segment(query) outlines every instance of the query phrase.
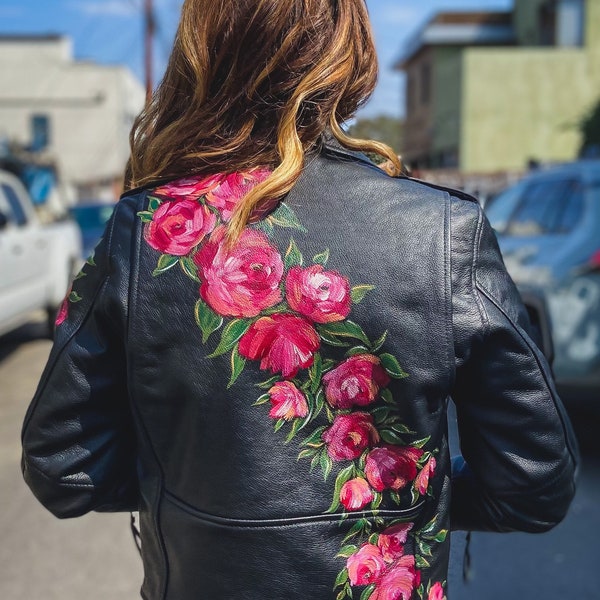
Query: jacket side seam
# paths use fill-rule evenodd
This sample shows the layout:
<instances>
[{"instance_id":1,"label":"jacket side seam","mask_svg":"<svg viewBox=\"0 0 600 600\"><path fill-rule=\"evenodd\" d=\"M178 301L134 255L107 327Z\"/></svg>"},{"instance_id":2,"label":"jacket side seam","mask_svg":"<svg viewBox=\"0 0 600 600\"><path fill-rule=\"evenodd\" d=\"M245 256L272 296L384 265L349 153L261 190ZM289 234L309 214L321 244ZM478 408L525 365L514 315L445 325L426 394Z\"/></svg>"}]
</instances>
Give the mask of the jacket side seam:
<instances>
[{"instance_id":1,"label":"jacket side seam","mask_svg":"<svg viewBox=\"0 0 600 600\"><path fill-rule=\"evenodd\" d=\"M477 266L479 262L481 240L483 232L483 211L479 207L478 214L478 218L474 240L473 249L473 257L471 267L471 290L474 298L477 305L484 332L488 331L489 325L489 319L484 305L477 292Z\"/></svg>"},{"instance_id":2,"label":"jacket side seam","mask_svg":"<svg viewBox=\"0 0 600 600\"><path fill-rule=\"evenodd\" d=\"M452 254L453 250L451 224L451 215L452 197L447 191L444 194L445 205L444 218L444 269L445 283L444 287L445 295L445 314L446 328L445 335L446 339L448 364L452 365L449 380L449 389L453 389L456 378L456 357L455 344L456 342L454 333L452 300L453 296L452 273Z\"/></svg>"}]
</instances>

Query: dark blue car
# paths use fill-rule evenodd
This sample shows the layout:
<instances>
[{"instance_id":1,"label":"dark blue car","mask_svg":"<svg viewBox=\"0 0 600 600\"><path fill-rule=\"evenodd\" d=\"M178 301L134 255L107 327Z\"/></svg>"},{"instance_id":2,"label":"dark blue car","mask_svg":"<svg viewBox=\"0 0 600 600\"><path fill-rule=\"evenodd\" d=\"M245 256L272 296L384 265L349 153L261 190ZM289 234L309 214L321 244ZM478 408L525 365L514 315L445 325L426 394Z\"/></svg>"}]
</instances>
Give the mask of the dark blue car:
<instances>
[{"instance_id":1,"label":"dark blue car","mask_svg":"<svg viewBox=\"0 0 600 600\"><path fill-rule=\"evenodd\" d=\"M74 206L70 210L70 214L80 227L83 245L82 252L84 259L90 256L103 233L106 223L112 214L114 208L114 204L98 203L85 203Z\"/></svg>"}]
</instances>

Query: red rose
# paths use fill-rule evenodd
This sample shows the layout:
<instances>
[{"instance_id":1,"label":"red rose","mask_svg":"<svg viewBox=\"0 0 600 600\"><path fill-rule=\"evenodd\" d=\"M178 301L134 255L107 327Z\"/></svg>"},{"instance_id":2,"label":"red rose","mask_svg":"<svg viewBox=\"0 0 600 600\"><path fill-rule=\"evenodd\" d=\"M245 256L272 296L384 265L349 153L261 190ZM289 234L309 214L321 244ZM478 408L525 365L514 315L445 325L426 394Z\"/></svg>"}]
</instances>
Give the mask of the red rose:
<instances>
[{"instance_id":1,"label":"red rose","mask_svg":"<svg viewBox=\"0 0 600 600\"><path fill-rule=\"evenodd\" d=\"M68 315L68 305L69 303L68 298L68 294L61 304L60 308L56 317L55 326L59 326L67 319ZM69 292L70 294L70 289Z\"/></svg>"},{"instance_id":2,"label":"red rose","mask_svg":"<svg viewBox=\"0 0 600 600\"><path fill-rule=\"evenodd\" d=\"M265 169L256 169L245 173L233 173L223 178L219 185L209 192L206 199L208 203L218 209L221 214L223 221L229 221L238 203L257 185L269 177L272 171Z\"/></svg>"},{"instance_id":3,"label":"red rose","mask_svg":"<svg viewBox=\"0 0 600 600\"><path fill-rule=\"evenodd\" d=\"M359 477L348 481L343 485L340 491L340 503L348 510L352 511L361 509L374 500L374 496L372 490L365 479Z\"/></svg>"},{"instance_id":4,"label":"red rose","mask_svg":"<svg viewBox=\"0 0 600 600\"><path fill-rule=\"evenodd\" d=\"M442 584L440 582L436 582L431 588L428 595L428 600L446 600L446 598Z\"/></svg>"},{"instance_id":5,"label":"red rose","mask_svg":"<svg viewBox=\"0 0 600 600\"><path fill-rule=\"evenodd\" d=\"M386 562L392 562L400 558L404 552L404 545L407 541L408 533L413 527L413 523L401 523L388 528L382 532L379 536L377 543Z\"/></svg>"},{"instance_id":6,"label":"red rose","mask_svg":"<svg viewBox=\"0 0 600 600\"><path fill-rule=\"evenodd\" d=\"M180 200L186 198L197 198L204 195L218 185L222 178L222 175L215 175L213 176L198 178L183 178L159 187L154 190L153 195Z\"/></svg>"},{"instance_id":7,"label":"red rose","mask_svg":"<svg viewBox=\"0 0 600 600\"><path fill-rule=\"evenodd\" d=\"M348 409L355 405L360 406L369 405L377 399L380 389L388 385L391 380L381 365L378 357L368 354L361 354L350 357L334 369L323 376L326 398L332 407L340 409Z\"/></svg>"},{"instance_id":8,"label":"red rose","mask_svg":"<svg viewBox=\"0 0 600 600\"><path fill-rule=\"evenodd\" d=\"M371 597L371 600L410 600L414 589L418 586L418 576L415 567L415 561L414 556L406 555L399 559L383 576L378 583L377 587Z\"/></svg>"},{"instance_id":9,"label":"red rose","mask_svg":"<svg viewBox=\"0 0 600 600\"><path fill-rule=\"evenodd\" d=\"M307 417L309 410L306 398L302 393L292 382L283 381L277 383L269 389L270 400L272 407L269 413L270 418L279 419L290 420L294 418Z\"/></svg>"},{"instance_id":10,"label":"red rose","mask_svg":"<svg viewBox=\"0 0 600 600\"><path fill-rule=\"evenodd\" d=\"M356 413L337 415L329 428L323 432L322 438L328 445L327 450L330 457L335 461L353 460L359 457L365 449L379 442L379 435L373 423L373 418L369 413L355 412Z\"/></svg>"},{"instance_id":11,"label":"red rose","mask_svg":"<svg viewBox=\"0 0 600 600\"><path fill-rule=\"evenodd\" d=\"M238 242L230 250L225 247L224 239L226 231L224 227L217 227L207 242L194 257L195 262L199 269L202 282L200 293L202 297L213 310L222 316L245 317L253 317L259 315L261 311L278 303L283 299L279 287L284 269L283 262L277 249L272 246L264 233L250 229L244 229Z\"/></svg>"},{"instance_id":12,"label":"red rose","mask_svg":"<svg viewBox=\"0 0 600 600\"><path fill-rule=\"evenodd\" d=\"M319 323L326 323L340 321L346 318L350 312L351 306L350 285L347 278L334 271L325 271L321 265L314 265L308 268L294 267L289 271L286 282L287 300L292 309L304 315L313 321Z\"/></svg>"},{"instance_id":13,"label":"red rose","mask_svg":"<svg viewBox=\"0 0 600 600\"><path fill-rule=\"evenodd\" d=\"M347 560L347 568L351 586L359 586L368 585L378 581L386 566L380 551L377 546L370 544L366 544L361 547L359 551L352 555Z\"/></svg>"},{"instance_id":14,"label":"red rose","mask_svg":"<svg viewBox=\"0 0 600 600\"><path fill-rule=\"evenodd\" d=\"M189 253L206 235L212 231L216 223L216 217L207 207L190 198L185 200L163 202L154 212L152 220L145 229L145 238L150 246L161 252L177 256L183 256Z\"/></svg>"},{"instance_id":15,"label":"red rose","mask_svg":"<svg viewBox=\"0 0 600 600\"><path fill-rule=\"evenodd\" d=\"M295 376L300 369L310 367L314 359L314 354L320 346L320 338L310 323L303 318L294 315L277 313L257 320L241 338L239 344L239 351L242 356L251 360L261 360L260 368L274 373L281 372L284 377L291 378Z\"/></svg>"},{"instance_id":16,"label":"red rose","mask_svg":"<svg viewBox=\"0 0 600 600\"><path fill-rule=\"evenodd\" d=\"M414 485L415 489L422 495L426 495L430 478L435 474L436 462L435 458L431 457L426 463L418 474L415 480Z\"/></svg>"},{"instance_id":17,"label":"red rose","mask_svg":"<svg viewBox=\"0 0 600 600\"><path fill-rule=\"evenodd\" d=\"M402 447L387 445L386 446L374 449L367 456L365 468L365 473L370 484L375 490L380 492L386 489L392 489L397 491L403 488L417 476L417 462L423 454L423 450L412 447Z\"/></svg>"}]
</instances>

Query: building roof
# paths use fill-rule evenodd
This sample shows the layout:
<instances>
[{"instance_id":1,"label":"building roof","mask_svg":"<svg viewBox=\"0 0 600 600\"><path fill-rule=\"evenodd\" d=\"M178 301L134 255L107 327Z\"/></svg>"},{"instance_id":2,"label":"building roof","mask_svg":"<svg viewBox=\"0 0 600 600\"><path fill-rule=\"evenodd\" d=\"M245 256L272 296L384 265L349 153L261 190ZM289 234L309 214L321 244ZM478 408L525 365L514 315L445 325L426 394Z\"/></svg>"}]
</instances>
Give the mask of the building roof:
<instances>
[{"instance_id":1,"label":"building roof","mask_svg":"<svg viewBox=\"0 0 600 600\"><path fill-rule=\"evenodd\" d=\"M0 43L5 42L21 42L28 43L41 41L40 42L60 41L66 38L66 36L61 34L55 34L51 33L45 34L4 34L0 33Z\"/></svg>"},{"instance_id":2,"label":"building roof","mask_svg":"<svg viewBox=\"0 0 600 600\"><path fill-rule=\"evenodd\" d=\"M442 12L435 15L424 24L408 41L394 67L399 70L404 69L414 56L426 47L433 46L507 45L513 45L516 41L516 36L513 25L511 12L502 12L473 11L469 12Z\"/></svg>"}]
</instances>

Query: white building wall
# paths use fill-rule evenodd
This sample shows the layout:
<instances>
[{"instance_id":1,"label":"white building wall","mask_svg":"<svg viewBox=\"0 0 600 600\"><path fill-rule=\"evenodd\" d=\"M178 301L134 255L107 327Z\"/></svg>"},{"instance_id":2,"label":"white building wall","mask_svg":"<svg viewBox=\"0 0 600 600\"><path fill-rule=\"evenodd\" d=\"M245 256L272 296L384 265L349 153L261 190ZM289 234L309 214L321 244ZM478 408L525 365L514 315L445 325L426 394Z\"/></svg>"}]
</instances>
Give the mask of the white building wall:
<instances>
[{"instance_id":1,"label":"white building wall","mask_svg":"<svg viewBox=\"0 0 600 600\"><path fill-rule=\"evenodd\" d=\"M67 182L80 186L91 183L119 179L122 175L129 154L128 137L133 120L144 104L144 88L125 67L99 65L94 63L73 61L69 39L63 38L0 38L0 135L27 145L31 142L32 127L31 120L34 115L46 115L50 120L50 141L48 152L56 159L62 178Z\"/></svg>"}]
</instances>

